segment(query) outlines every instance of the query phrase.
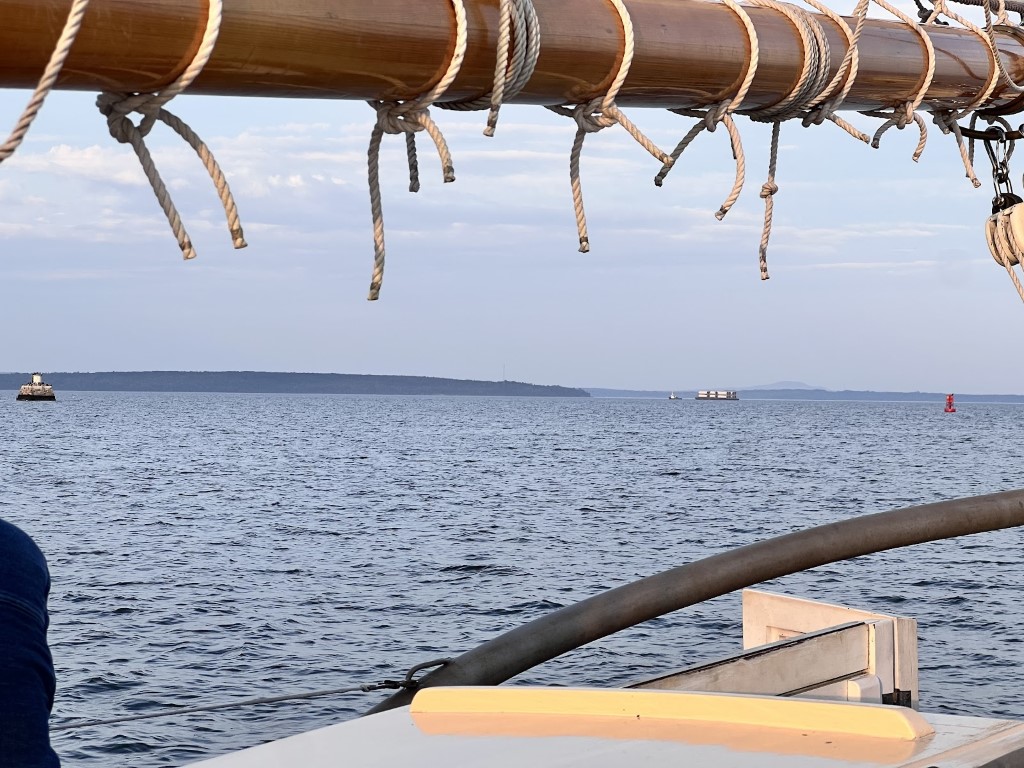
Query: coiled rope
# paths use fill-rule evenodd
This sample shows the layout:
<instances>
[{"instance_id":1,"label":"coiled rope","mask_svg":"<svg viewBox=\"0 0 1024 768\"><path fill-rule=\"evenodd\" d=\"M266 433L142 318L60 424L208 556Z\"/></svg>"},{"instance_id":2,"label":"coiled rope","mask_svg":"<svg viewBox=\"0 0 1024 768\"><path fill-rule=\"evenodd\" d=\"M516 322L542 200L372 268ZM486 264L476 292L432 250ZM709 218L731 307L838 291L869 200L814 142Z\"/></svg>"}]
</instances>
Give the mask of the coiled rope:
<instances>
[{"instance_id":1,"label":"coiled rope","mask_svg":"<svg viewBox=\"0 0 1024 768\"><path fill-rule=\"evenodd\" d=\"M739 197L745 182L745 157L739 132L731 115L738 112L756 121L773 123L768 178L761 188L760 195L765 201L765 214L759 253L761 280L768 280L767 249L772 227L774 195L779 191L776 179L780 126L783 121L800 118L805 126L821 124L827 119L862 141L868 142L867 136L835 114L852 87L857 75L859 59L857 45L866 15L868 0L861 0L854 14L857 18L856 28L851 29L844 19L816 0L807 0L809 4L835 22L847 38L847 49L837 72L830 79L831 55L827 37L821 24L815 16L799 7L771 0L753 0L753 4L780 12L791 22L799 38L803 54L801 71L794 86L779 102L761 109L742 110L741 106L756 73L759 57L759 42L751 20L741 6L727 0L726 4L740 19L747 33L750 55L744 77L736 94L704 110L670 110L677 114L702 118L676 146L671 155L674 161L703 130L713 131L720 122L727 127L736 165L733 188L715 215L721 221ZM655 177L655 184L661 187L672 166L667 163Z\"/></svg>"},{"instance_id":2,"label":"coiled rope","mask_svg":"<svg viewBox=\"0 0 1024 768\"><path fill-rule=\"evenodd\" d=\"M829 81L830 52L827 38L821 25L815 17L800 8L771 0L754 0L755 4L781 12L794 26L800 39L803 52L801 73L789 94L776 104L757 110L750 110L743 112L754 121L772 123L772 131L768 179L762 186L760 196L765 202L764 222L759 250L759 266L762 281L769 279L767 264L767 248L772 228L774 195L780 190L775 180L781 123L786 120L805 117L811 109L824 101L842 80L839 73ZM844 25L850 39L853 33Z\"/></svg>"},{"instance_id":3,"label":"coiled rope","mask_svg":"<svg viewBox=\"0 0 1024 768\"><path fill-rule=\"evenodd\" d=\"M437 103L438 108L462 111L490 109L484 135L494 137L500 109L504 101L514 98L527 84L534 73L540 52L541 42L539 23L533 0L500 0L499 15L500 19L494 83L490 93L469 101L452 101Z\"/></svg>"},{"instance_id":4,"label":"coiled rope","mask_svg":"<svg viewBox=\"0 0 1024 768\"><path fill-rule=\"evenodd\" d=\"M821 25L815 17L802 9L793 7L794 14L787 14L797 27L805 46L804 66L801 78L791 95L797 95L786 109L771 108L771 113L748 113L753 120L764 120L766 116L773 119L770 147L768 177L761 189L760 196L766 202L762 232L758 253L761 279L768 280L767 251L773 224L774 197L779 191L776 177L781 121L802 117L802 126L819 125L827 119L841 128L853 137L865 143L869 142L868 136L838 116L836 111L846 98L854 83L859 69L858 43L867 14L869 0L860 0L852 13L857 20L853 30L841 16L816 0L805 0L808 4L831 19L843 31L847 44L839 69L827 85L821 86L830 68L830 51ZM809 87L800 90L801 83L805 78ZM803 92L805 101L799 98L798 89Z\"/></svg>"},{"instance_id":5,"label":"coiled rope","mask_svg":"<svg viewBox=\"0 0 1024 768\"><path fill-rule=\"evenodd\" d=\"M835 77L817 98L811 100L807 107L807 112L802 121L802 126L820 125L827 119L841 128L853 137L865 143L869 143L869 137L841 118L836 113L840 105L844 102L853 86L859 71L859 42L867 16L870 0L859 0L852 14L856 21L855 27L851 29L844 19L826 6L814 0L804 0L810 5L826 15L836 23L843 32L847 42L847 48Z\"/></svg>"},{"instance_id":6,"label":"coiled rope","mask_svg":"<svg viewBox=\"0 0 1024 768\"><path fill-rule=\"evenodd\" d=\"M190 64L172 84L159 92L131 94L104 92L98 96L96 106L106 118L110 135L119 142L131 144L166 216L185 259L193 259L196 253L178 212L145 144L145 138L158 120L166 124L187 142L197 153L214 183L224 209L234 248L238 249L246 246L235 203L226 180L212 153L187 124L163 108L172 99L186 90L207 64L215 48L222 20L223 0L209 0L207 22L201 42ZM142 116L138 126L128 117L134 112Z\"/></svg>"},{"instance_id":7,"label":"coiled rope","mask_svg":"<svg viewBox=\"0 0 1024 768\"><path fill-rule=\"evenodd\" d=\"M1014 81L1007 71L996 46L995 37L996 31L994 27L991 7L994 2L997 12L995 23L1002 25L1011 25L1008 17L1006 0L991 0L987 2L980 2L984 11L985 25L985 30L989 38L990 43L995 54L995 60L1002 80L1007 88L1016 94L1024 93L1024 86Z\"/></svg>"},{"instance_id":8,"label":"coiled rope","mask_svg":"<svg viewBox=\"0 0 1024 768\"><path fill-rule=\"evenodd\" d=\"M55 84L66 61L79 31L90 0L74 0L62 31L38 84L7 140L0 147L0 163L11 157L21 144Z\"/></svg>"},{"instance_id":9,"label":"coiled rope","mask_svg":"<svg viewBox=\"0 0 1024 768\"><path fill-rule=\"evenodd\" d=\"M451 155L442 133L429 114L429 107L447 90L458 74L465 56L467 45L467 24L464 0L451 0L455 12L456 28L456 40L453 52L445 73L435 86L426 94L407 101L371 101L367 102L376 112L376 121L372 130L368 153L368 175L374 243L374 263L368 300L377 301L383 278L386 252L379 175L379 154L384 134L405 134L410 179L409 191L415 193L420 190L418 161L414 134L424 130L431 137L439 153L444 183L456 181Z\"/></svg>"},{"instance_id":10,"label":"coiled rope","mask_svg":"<svg viewBox=\"0 0 1024 768\"><path fill-rule=\"evenodd\" d=\"M1024 301L1024 288L1012 266L1019 264L1024 255L1014 246L1015 240L1008 230L1010 226L1009 218L1005 216L998 216L994 228L994 237L996 245L996 251L1000 262L1007 272L1018 293L1019 297Z\"/></svg>"},{"instance_id":11,"label":"coiled rope","mask_svg":"<svg viewBox=\"0 0 1024 768\"><path fill-rule=\"evenodd\" d=\"M570 179L579 239L579 252L586 253L590 250L580 175L580 159L586 134L597 132L616 124L620 125L649 153L664 164L671 165L674 160L659 148L629 120L616 104L615 100L629 73L635 49L635 37L631 18L622 0L608 0L617 12L623 33L623 54L614 79L604 96L571 107L566 105L547 107L552 111L574 119L577 124L577 130L570 155Z\"/></svg>"}]
</instances>

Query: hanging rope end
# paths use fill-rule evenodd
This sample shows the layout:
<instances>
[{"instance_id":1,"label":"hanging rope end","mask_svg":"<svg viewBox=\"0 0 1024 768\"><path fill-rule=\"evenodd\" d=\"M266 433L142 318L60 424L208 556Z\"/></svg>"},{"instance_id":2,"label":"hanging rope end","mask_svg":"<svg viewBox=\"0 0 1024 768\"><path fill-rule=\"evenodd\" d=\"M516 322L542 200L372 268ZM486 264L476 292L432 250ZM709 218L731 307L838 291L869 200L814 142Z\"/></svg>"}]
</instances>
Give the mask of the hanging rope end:
<instances>
[{"instance_id":1,"label":"hanging rope end","mask_svg":"<svg viewBox=\"0 0 1024 768\"><path fill-rule=\"evenodd\" d=\"M496 129L498 121L498 111L493 106L488 116L487 122L483 133L485 137L491 138L495 136Z\"/></svg>"},{"instance_id":2,"label":"hanging rope end","mask_svg":"<svg viewBox=\"0 0 1024 768\"><path fill-rule=\"evenodd\" d=\"M585 237L581 237L579 241L579 249L578 249L580 253L589 253L590 249L589 238Z\"/></svg>"}]
</instances>

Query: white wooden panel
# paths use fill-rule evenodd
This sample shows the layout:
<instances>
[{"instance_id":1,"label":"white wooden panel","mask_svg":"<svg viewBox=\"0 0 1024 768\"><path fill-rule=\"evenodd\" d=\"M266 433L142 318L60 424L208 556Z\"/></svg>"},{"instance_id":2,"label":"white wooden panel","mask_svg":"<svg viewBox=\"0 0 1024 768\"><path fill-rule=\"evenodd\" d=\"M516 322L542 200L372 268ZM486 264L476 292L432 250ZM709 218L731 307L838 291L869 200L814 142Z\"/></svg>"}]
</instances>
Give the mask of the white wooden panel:
<instances>
[{"instance_id":1,"label":"white wooden panel","mask_svg":"<svg viewBox=\"0 0 1024 768\"><path fill-rule=\"evenodd\" d=\"M855 623L800 636L748 651L713 662L699 665L655 679L635 684L629 687L695 691L724 692L775 695L790 695L832 681L844 680L867 674L869 669L870 627L863 623Z\"/></svg>"},{"instance_id":2,"label":"white wooden panel","mask_svg":"<svg viewBox=\"0 0 1024 768\"><path fill-rule=\"evenodd\" d=\"M758 590L748 589L743 591L743 648L751 648L783 638L793 636L852 621L877 622L891 622L891 630L878 625L873 642L879 659L894 658L891 670L886 667L871 670L881 679L884 693L891 694L895 690L910 694L911 704L916 708L918 700L917 653L917 621L910 618L876 613L818 601L774 594ZM886 632L890 632L890 637L881 637Z\"/></svg>"}]
</instances>

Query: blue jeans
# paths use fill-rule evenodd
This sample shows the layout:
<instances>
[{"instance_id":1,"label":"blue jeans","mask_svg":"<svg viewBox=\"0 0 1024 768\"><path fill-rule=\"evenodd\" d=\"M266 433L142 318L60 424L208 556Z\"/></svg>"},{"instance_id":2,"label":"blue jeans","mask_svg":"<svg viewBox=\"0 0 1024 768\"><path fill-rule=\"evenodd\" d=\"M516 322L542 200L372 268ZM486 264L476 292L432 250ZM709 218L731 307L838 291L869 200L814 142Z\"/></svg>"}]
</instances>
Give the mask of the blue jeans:
<instances>
[{"instance_id":1,"label":"blue jeans","mask_svg":"<svg viewBox=\"0 0 1024 768\"><path fill-rule=\"evenodd\" d=\"M49 574L44 556L29 536L13 525L0 519L0 765L21 768L59 768L59 759L50 746L48 724L55 691L55 674L46 636L48 621L46 602L50 584Z\"/></svg>"}]
</instances>

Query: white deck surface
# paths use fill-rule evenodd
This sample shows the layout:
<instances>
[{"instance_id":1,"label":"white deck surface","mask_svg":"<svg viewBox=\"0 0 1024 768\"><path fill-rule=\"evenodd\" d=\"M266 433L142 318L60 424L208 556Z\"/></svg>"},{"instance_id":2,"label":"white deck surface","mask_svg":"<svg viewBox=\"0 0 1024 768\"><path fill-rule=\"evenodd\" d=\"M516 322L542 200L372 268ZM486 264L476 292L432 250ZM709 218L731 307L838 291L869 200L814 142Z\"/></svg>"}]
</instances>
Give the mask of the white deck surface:
<instances>
[{"instance_id":1,"label":"white deck surface","mask_svg":"<svg viewBox=\"0 0 1024 768\"><path fill-rule=\"evenodd\" d=\"M936 732L916 739L884 738L788 728L720 724L642 716L624 710L613 716L505 713L413 712L407 707L321 729L193 765L208 768L387 768L403 766L425 766L502 768L551 766L595 768L665 766L712 766L716 768L849 768L853 766L885 766L961 768L980 766L1001 755L1024 749L1024 724L1011 721L941 715L924 716ZM835 703L835 723L846 720L844 707L863 707L872 705Z\"/></svg>"}]
</instances>

